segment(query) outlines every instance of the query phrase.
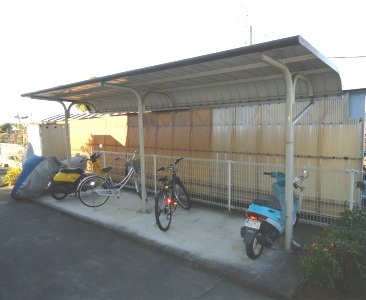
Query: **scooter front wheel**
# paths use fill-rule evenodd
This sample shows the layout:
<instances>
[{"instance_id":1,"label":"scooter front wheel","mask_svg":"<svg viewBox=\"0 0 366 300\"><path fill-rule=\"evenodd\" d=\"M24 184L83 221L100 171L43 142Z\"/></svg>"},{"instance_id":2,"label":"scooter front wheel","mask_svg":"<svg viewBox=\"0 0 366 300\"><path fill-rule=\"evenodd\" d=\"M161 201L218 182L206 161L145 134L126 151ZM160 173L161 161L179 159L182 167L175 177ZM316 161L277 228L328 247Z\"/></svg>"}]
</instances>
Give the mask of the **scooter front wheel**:
<instances>
[{"instance_id":1,"label":"scooter front wheel","mask_svg":"<svg viewBox=\"0 0 366 300\"><path fill-rule=\"evenodd\" d=\"M255 260L253 259L257 259L261 254L264 246L258 243L258 241L262 235L260 232L257 232L252 242L246 244L246 253L249 258Z\"/></svg>"}]
</instances>

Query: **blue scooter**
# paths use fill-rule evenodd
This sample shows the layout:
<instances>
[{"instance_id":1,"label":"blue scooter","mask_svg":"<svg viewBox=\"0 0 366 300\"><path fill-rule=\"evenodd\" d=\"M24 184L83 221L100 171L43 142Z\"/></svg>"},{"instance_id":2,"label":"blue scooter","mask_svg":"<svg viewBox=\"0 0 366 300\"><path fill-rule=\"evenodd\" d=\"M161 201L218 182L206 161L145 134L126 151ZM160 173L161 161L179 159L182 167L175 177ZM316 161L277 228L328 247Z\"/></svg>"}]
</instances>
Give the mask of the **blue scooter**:
<instances>
[{"instance_id":1,"label":"blue scooter","mask_svg":"<svg viewBox=\"0 0 366 300\"><path fill-rule=\"evenodd\" d=\"M251 259L257 259L261 254L265 246L266 247L271 248L277 238L285 233L285 174L282 172L265 172L264 174L276 179L276 182L272 184L272 195L267 198L259 199L255 199L249 206L246 212L247 217L241 230L241 237L245 240L247 256ZM293 184L295 189L300 188L299 198L295 196L295 191L293 195L293 227L298 222L300 209L305 188L304 180L308 177L308 173L305 169L302 176L295 177Z\"/></svg>"}]
</instances>

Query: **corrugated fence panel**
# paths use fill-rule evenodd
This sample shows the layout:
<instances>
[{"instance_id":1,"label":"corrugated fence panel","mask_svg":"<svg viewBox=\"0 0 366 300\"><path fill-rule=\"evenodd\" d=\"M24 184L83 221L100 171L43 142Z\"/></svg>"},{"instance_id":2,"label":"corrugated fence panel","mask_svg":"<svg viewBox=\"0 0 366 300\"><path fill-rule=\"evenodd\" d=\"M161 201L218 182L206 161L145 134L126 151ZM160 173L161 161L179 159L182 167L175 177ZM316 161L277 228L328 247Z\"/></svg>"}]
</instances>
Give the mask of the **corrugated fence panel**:
<instances>
[{"instance_id":1,"label":"corrugated fence panel","mask_svg":"<svg viewBox=\"0 0 366 300\"><path fill-rule=\"evenodd\" d=\"M285 103L279 103L211 109L198 109L178 111L146 113L144 117L146 154L159 155L167 159L159 158L158 166L169 164L168 158L181 156L185 157L181 170L193 194L199 195L200 199L216 198L219 203L228 197L228 181L231 176L230 188L233 206L244 207L249 200L263 195L269 192L271 184L267 177L263 177L263 172L275 171L270 169L282 170L285 159ZM359 170L361 166L362 122L348 118L348 99L333 98L314 101L314 106L295 124L295 164L300 172L304 167L316 170L323 168L329 170L336 169ZM72 148L91 147L97 148L98 143L104 143L107 151L125 151L130 153L139 148L138 131L138 114L130 115L70 122L71 132ZM350 187L344 182L349 182L348 172L316 172L311 176L305 207L310 213L326 215L329 210L342 210L349 194ZM310 102L296 102L294 109L294 116L301 112ZM147 158L147 167L150 173L149 182L154 179L151 158Z\"/></svg>"}]
</instances>

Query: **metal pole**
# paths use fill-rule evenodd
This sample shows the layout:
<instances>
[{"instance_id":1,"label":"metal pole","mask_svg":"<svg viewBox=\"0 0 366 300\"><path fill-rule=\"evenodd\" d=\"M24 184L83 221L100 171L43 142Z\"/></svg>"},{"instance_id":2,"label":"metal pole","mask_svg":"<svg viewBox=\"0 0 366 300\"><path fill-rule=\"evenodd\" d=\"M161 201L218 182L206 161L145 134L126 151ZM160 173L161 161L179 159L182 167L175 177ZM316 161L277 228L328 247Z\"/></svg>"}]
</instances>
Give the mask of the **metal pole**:
<instances>
[{"instance_id":1,"label":"metal pole","mask_svg":"<svg viewBox=\"0 0 366 300\"><path fill-rule=\"evenodd\" d=\"M144 130L143 119L145 111L145 107L143 99L135 89L127 87L113 85L107 83L103 83L103 86L112 88L117 89L126 90L132 92L136 97L138 101L138 121L139 131L140 157L141 179L141 190L142 188L141 195L142 198L141 203L141 208L142 212L146 212L146 201L147 197L146 186L146 170L145 165L144 142Z\"/></svg>"},{"instance_id":2,"label":"metal pole","mask_svg":"<svg viewBox=\"0 0 366 300\"><path fill-rule=\"evenodd\" d=\"M228 175L227 173L228 179L227 185L228 187L228 211L231 211L231 185L232 187L231 179L232 181L231 176L232 162L230 161L228 161Z\"/></svg>"},{"instance_id":3,"label":"metal pole","mask_svg":"<svg viewBox=\"0 0 366 300\"><path fill-rule=\"evenodd\" d=\"M157 162L156 155L153 155L153 159L154 173L155 175L157 172ZM154 176L154 193L156 196L157 192L157 178L158 177Z\"/></svg>"},{"instance_id":4,"label":"metal pole","mask_svg":"<svg viewBox=\"0 0 366 300\"><path fill-rule=\"evenodd\" d=\"M106 165L106 153L103 151L102 155L103 153L103 167L107 166Z\"/></svg>"},{"instance_id":5,"label":"metal pole","mask_svg":"<svg viewBox=\"0 0 366 300\"><path fill-rule=\"evenodd\" d=\"M65 124L65 132L66 148L67 164L70 169L71 165L71 146L70 135L69 124L68 120L70 112L70 108L71 106L68 108L66 108L66 106L64 103L64 102L57 100L56 102L60 103L63 107L64 108Z\"/></svg>"},{"instance_id":6,"label":"metal pole","mask_svg":"<svg viewBox=\"0 0 366 300\"><path fill-rule=\"evenodd\" d=\"M293 109L294 99L295 93L293 89L292 78L291 74L287 66L278 61L277 61L270 57L265 54L262 54L262 60L272 66L282 71L285 79L286 87L286 146L285 177L286 175L285 184L285 200L286 204L285 217L285 250L290 252L293 233L292 221L293 209L293 188L292 184L294 171L293 172L294 164L294 129L292 107Z\"/></svg>"},{"instance_id":7,"label":"metal pole","mask_svg":"<svg viewBox=\"0 0 366 300\"><path fill-rule=\"evenodd\" d=\"M146 212L146 201L147 197L146 188L146 177L145 164L144 143L144 130L143 119L145 111L145 107L142 99L136 91L134 92L138 100L138 116L139 132L140 154L141 179L141 186L142 190L141 193L142 198L141 203L141 208L142 212Z\"/></svg>"},{"instance_id":8,"label":"metal pole","mask_svg":"<svg viewBox=\"0 0 366 300\"><path fill-rule=\"evenodd\" d=\"M354 175L355 173L353 169L352 169L350 173L350 191L349 200L350 198L349 203L349 210L353 210L354 194L354 186L355 188Z\"/></svg>"}]
</instances>

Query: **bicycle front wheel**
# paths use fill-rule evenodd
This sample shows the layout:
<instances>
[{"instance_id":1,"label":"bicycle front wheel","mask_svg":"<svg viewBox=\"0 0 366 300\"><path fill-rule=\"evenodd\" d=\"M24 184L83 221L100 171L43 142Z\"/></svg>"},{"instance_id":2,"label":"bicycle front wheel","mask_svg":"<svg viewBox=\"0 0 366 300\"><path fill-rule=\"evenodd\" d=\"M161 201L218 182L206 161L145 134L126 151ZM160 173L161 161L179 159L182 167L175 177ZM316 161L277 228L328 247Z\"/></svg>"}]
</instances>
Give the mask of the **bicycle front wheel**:
<instances>
[{"instance_id":1,"label":"bicycle front wheel","mask_svg":"<svg viewBox=\"0 0 366 300\"><path fill-rule=\"evenodd\" d=\"M175 188L175 196L178 201L178 202L183 209L188 210L191 208L191 200L185 188L185 187L179 178L176 179Z\"/></svg>"},{"instance_id":2,"label":"bicycle front wheel","mask_svg":"<svg viewBox=\"0 0 366 300\"><path fill-rule=\"evenodd\" d=\"M103 190L108 190L111 188L108 180L100 176L90 176L83 180L80 185L78 189L78 197L83 204L89 207L98 207L102 205L109 199L109 195L107 191L104 192Z\"/></svg>"},{"instance_id":3,"label":"bicycle front wheel","mask_svg":"<svg viewBox=\"0 0 366 300\"><path fill-rule=\"evenodd\" d=\"M172 207L173 206L168 203L168 194L162 191L155 197L155 214L156 222L158 226L161 231L166 231L168 230L171 223L172 213Z\"/></svg>"},{"instance_id":4,"label":"bicycle front wheel","mask_svg":"<svg viewBox=\"0 0 366 300\"><path fill-rule=\"evenodd\" d=\"M138 173L135 172L134 175L134 183L136 191L140 198L141 199L142 199L141 184L141 179Z\"/></svg>"}]
</instances>

